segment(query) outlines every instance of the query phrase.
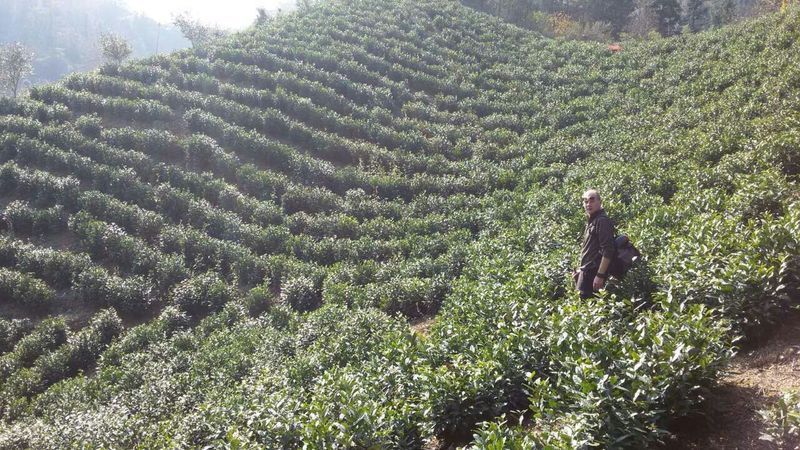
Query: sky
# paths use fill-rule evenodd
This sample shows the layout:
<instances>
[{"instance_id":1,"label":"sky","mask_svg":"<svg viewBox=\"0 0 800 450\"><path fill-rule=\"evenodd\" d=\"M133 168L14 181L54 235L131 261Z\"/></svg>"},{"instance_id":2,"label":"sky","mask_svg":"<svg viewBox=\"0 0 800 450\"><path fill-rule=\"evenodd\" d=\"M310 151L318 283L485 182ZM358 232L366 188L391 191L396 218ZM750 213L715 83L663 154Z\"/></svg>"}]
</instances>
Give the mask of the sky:
<instances>
[{"instance_id":1,"label":"sky","mask_svg":"<svg viewBox=\"0 0 800 450\"><path fill-rule=\"evenodd\" d=\"M271 12L280 8L285 11L293 9L296 0L159 0L125 0L124 3L132 10L152 18L161 23L171 23L174 16L182 12L188 12L194 18L205 24L232 30L242 29L252 24L257 15L257 8L262 7Z\"/></svg>"}]
</instances>

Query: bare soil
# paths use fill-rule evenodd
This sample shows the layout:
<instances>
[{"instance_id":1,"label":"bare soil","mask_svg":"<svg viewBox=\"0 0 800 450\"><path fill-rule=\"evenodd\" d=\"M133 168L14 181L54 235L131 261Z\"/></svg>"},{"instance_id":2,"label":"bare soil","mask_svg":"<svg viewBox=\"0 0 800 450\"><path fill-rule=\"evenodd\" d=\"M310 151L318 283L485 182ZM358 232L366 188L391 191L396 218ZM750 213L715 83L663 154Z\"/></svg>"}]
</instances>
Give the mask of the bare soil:
<instances>
[{"instance_id":1,"label":"bare soil","mask_svg":"<svg viewBox=\"0 0 800 450\"><path fill-rule=\"evenodd\" d=\"M411 322L410 325L411 330L419 335L426 336L434 323L434 317L423 317L418 319Z\"/></svg>"},{"instance_id":2,"label":"bare soil","mask_svg":"<svg viewBox=\"0 0 800 450\"><path fill-rule=\"evenodd\" d=\"M677 420L669 426L675 437L659 448L678 449L778 449L775 445L759 438L765 429L758 412L772 404L782 393L792 390L800 390L800 310L787 315L783 323L775 327L768 336L743 348L733 360L729 370L703 405L700 413ZM791 445L795 449L800 447Z\"/></svg>"}]
</instances>

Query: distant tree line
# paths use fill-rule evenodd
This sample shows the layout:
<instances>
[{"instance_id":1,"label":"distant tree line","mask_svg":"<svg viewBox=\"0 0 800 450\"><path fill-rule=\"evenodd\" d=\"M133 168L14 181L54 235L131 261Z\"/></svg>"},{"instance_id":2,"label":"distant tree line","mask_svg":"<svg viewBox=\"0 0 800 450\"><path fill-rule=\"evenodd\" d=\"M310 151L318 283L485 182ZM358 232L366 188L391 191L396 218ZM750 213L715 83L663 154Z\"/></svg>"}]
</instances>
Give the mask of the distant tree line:
<instances>
[{"instance_id":1,"label":"distant tree line","mask_svg":"<svg viewBox=\"0 0 800 450\"><path fill-rule=\"evenodd\" d=\"M31 62L33 71L21 83L34 85L59 79L67 73L91 70L106 61L117 61L125 52L122 40L130 47L130 56L141 57L188 47L190 43L182 37L180 31L172 25L161 25L149 18L132 13L120 2L109 0L0 0L0 46L20 41L35 56ZM120 39L109 39L113 36Z\"/></svg>"},{"instance_id":2,"label":"distant tree line","mask_svg":"<svg viewBox=\"0 0 800 450\"><path fill-rule=\"evenodd\" d=\"M206 48L229 35L229 31L204 24L186 12L174 16L171 25L163 26L145 17L134 15L112 0L73 0L67 8L56 0L36 0L26 3L21 0L0 0L0 86L0 97L16 97L32 85L56 80L71 72L89 70L103 63L118 65L131 56L142 56L184 48L188 45L199 49ZM258 8L254 26L265 25L274 17L264 8ZM305 7L311 7L311 0L306 0ZM89 18L95 14L103 20Z\"/></svg>"},{"instance_id":3,"label":"distant tree line","mask_svg":"<svg viewBox=\"0 0 800 450\"><path fill-rule=\"evenodd\" d=\"M724 25L739 18L757 15L776 10L781 7L781 0L460 0L465 5L503 18L518 25L538 31L547 36L602 41L626 36L645 37L655 35L668 36L686 32L695 32Z\"/></svg>"}]
</instances>

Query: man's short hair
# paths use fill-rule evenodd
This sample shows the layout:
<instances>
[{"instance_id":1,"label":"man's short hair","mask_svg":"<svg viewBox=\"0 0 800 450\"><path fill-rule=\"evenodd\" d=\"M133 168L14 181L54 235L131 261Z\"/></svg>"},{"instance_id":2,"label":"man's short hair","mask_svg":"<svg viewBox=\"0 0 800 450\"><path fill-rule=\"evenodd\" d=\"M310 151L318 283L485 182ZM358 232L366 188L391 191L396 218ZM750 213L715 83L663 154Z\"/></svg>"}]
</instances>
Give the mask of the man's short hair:
<instances>
[{"instance_id":1,"label":"man's short hair","mask_svg":"<svg viewBox=\"0 0 800 450\"><path fill-rule=\"evenodd\" d=\"M585 191L582 198L586 198L592 195L592 194L595 195L598 202L601 202L601 197L599 193L596 189L592 188Z\"/></svg>"}]
</instances>

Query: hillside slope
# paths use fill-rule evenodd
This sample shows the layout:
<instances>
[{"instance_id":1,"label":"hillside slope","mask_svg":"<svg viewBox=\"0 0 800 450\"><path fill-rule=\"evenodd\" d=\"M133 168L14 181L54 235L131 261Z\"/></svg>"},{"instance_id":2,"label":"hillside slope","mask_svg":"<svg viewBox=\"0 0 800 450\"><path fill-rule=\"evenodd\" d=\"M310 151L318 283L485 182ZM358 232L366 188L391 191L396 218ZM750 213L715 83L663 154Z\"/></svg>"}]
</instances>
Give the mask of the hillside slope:
<instances>
[{"instance_id":1,"label":"hillside slope","mask_svg":"<svg viewBox=\"0 0 800 450\"><path fill-rule=\"evenodd\" d=\"M664 419L687 414L723 370L737 336L754 334L797 301L800 272L800 214L797 179L800 168L800 17L797 10L705 34L628 45L615 55L602 45L546 40L450 1L366 1L329 3L240 34L207 51L186 51L70 77L58 84L32 89L30 100L0 104L0 186L4 233L0 240L0 390L0 446L37 448L206 446L325 447L519 446L640 446L661 438ZM567 282L583 223L579 196L589 185L599 188L609 213L648 259L600 299L580 301ZM411 332L406 320L437 314L426 335Z\"/></svg>"}]
</instances>

